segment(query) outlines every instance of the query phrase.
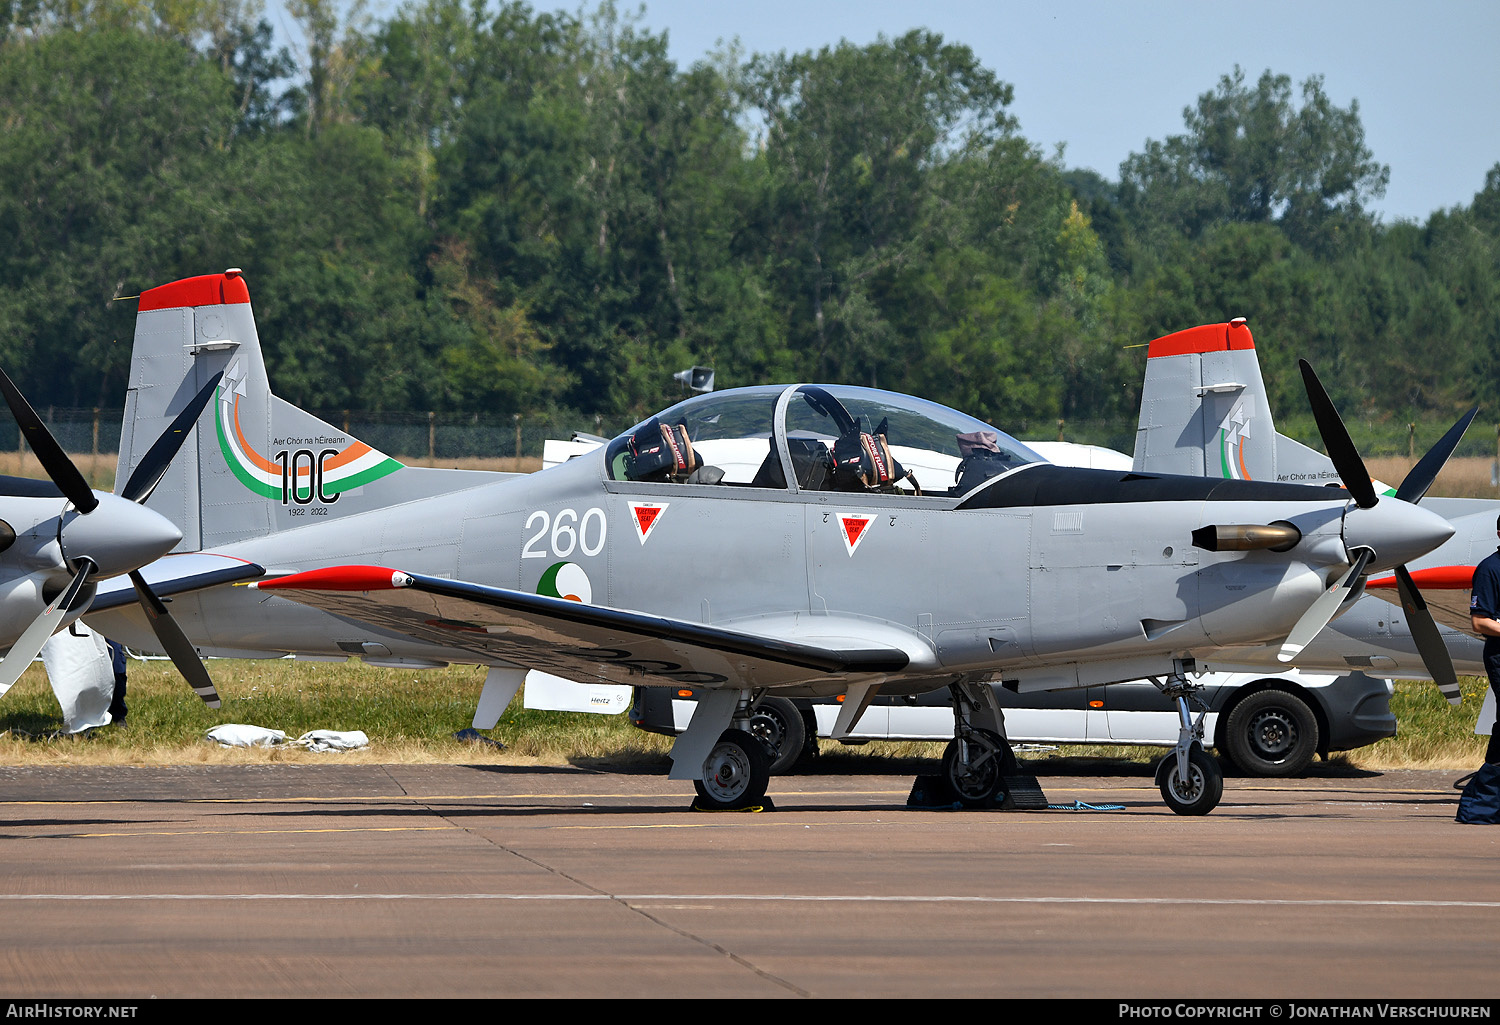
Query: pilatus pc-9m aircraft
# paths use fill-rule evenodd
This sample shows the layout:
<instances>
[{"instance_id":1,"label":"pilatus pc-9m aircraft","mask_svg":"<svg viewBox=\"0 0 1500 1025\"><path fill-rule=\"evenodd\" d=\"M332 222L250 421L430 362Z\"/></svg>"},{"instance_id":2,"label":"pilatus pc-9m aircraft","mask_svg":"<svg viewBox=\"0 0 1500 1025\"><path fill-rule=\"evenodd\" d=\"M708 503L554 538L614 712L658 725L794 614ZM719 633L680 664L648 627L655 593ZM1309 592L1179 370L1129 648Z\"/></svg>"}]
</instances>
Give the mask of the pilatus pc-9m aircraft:
<instances>
[{"instance_id":1,"label":"pilatus pc-9m aircraft","mask_svg":"<svg viewBox=\"0 0 1500 1025\"><path fill-rule=\"evenodd\" d=\"M1416 504L1467 426L1462 420L1391 497L1378 499L1338 416L1309 368L1306 376L1327 444L1349 490L1053 466L992 425L922 399L852 386L793 384L710 392L667 408L589 455L532 475L410 468L271 395L244 278L235 270L152 288L140 298L119 475L127 480L152 439L218 374L212 410L146 503L183 531L178 551L142 575L161 593L177 593L172 616L202 654L354 656L379 665L478 664L489 668L474 725L490 729L531 668L579 681L699 689L699 710L672 750L671 779L694 780L702 805L729 808L759 802L770 782L766 751L744 728L760 695L846 696L835 733L849 729L874 695L953 690L956 733L943 758L944 774L966 804L1000 798L1011 757L990 681L1027 692L1152 677L1178 702L1182 737L1158 773L1165 802L1180 814L1207 813L1222 795L1222 778L1187 707L1194 673L1267 646L1306 644L1357 593L1368 573L1395 571L1446 541L1453 528ZM107 635L148 650L159 646L137 608L102 594L89 621ZM253 584L182 591L191 577L239 566L266 570Z\"/></svg>"}]
</instances>

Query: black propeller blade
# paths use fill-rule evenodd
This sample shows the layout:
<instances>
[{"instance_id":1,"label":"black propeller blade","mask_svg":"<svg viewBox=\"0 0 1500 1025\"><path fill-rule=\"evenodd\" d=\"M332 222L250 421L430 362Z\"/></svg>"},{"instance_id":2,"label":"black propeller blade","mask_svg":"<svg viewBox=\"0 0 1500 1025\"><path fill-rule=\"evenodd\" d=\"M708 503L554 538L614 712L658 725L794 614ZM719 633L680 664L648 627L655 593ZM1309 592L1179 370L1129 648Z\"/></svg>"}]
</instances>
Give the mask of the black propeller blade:
<instances>
[{"instance_id":1,"label":"black propeller blade","mask_svg":"<svg viewBox=\"0 0 1500 1025\"><path fill-rule=\"evenodd\" d=\"M180 413L146 453L119 494L124 498L144 504L164 476L172 460L179 451L203 410L212 397L216 387L223 375L222 371L213 376Z\"/></svg>"},{"instance_id":2,"label":"black propeller blade","mask_svg":"<svg viewBox=\"0 0 1500 1025\"><path fill-rule=\"evenodd\" d=\"M211 708L219 708L221 704L219 695L204 665L188 639L169 614L164 604L151 589L138 571L132 571L129 575L141 605L145 611L153 631L179 671L202 700Z\"/></svg>"},{"instance_id":3,"label":"black propeller blade","mask_svg":"<svg viewBox=\"0 0 1500 1025\"><path fill-rule=\"evenodd\" d=\"M1341 419L1308 361L1298 360L1308 396L1326 450L1344 486L1359 507L1367 510L1379 502L1371 479ZM1460 694L1452 661L1435 620L1404 564L1394 567L1400 597L1417 650L1434 681L1451 704L1458 705ZM1461 440L1479 410L1477 406L1464 416L1422 457L1396 491L1394 498L1412 504L1418 504ZM1304 645L1312 639L1303 626L1313 623L1315 604L1292 631ZM1358 577L1351 571L1344 579L1351 587ZM1356 565L1362 571L1368 559L1363 552Z\"/></svg>"},{"instance_id":4,"label":"black propeller blade","mask_svg":"<svg viewBox=\"0 0 1500 1025\"><path fill-rule=\"evenodd\" d=\"M87 482L24 397L5 373L0 370L0 389L24 436L50 478L80 513L88 513L98 506L98 502Z\"/></svg>"},{"instance_id":5,"label":"black propeller blade","mask_svg":"<svg viewBox=\"0 0 1500 1025\"><path fill-rule=\"evenodd\" d=\"M1396 498L1413 504L1420 502L1462 438L1479 411L1476 405L1469 413L1458 421L1433 448L1429 450L1408 474L1396 491Z\"/></svg>"},{"instance_id":6,"label":"black propeller blade","mask_svg":"<svg viewBox=\"0 0 1500 1025\"><path fill-rule=\"evenodd\" d=\"M1378 501L1370 476L1337 411L1307 360L1298 360L1312 411L1327 453L1346 489L1360 508L1372 508Z\"/></svg>"},{"instance_id":7,"label":"black propeller blade","mask_svg":"<svg viewBox=\"0 0 1500 1025\"><path fill-rule=\"evenodd\" d=\"M1397 566L1395 572L1399 595L1418 651L1433 680L1450 704L1457 706L1461 701L1461 694L1452 660L1430 611L1405 566Z\"/></svg>"}]
</instances>

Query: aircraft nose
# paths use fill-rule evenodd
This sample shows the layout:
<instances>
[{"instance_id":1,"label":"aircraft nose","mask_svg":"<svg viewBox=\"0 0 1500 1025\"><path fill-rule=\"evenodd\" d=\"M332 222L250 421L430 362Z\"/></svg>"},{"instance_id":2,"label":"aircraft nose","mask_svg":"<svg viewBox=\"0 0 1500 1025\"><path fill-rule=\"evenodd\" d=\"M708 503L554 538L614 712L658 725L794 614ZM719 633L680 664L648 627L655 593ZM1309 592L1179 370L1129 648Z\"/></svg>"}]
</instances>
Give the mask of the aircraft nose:
<instances>
[{"instance_id":1,"label":"aircraft nose","mask_svg":"<svg viewBox=\"0 0 1500 1025\"><path fill-rule=\"evenodd\" d=\"M1455 529L1447 520L1414 504L1389 497L1366 509L1351 507L1345 514L1343 535L1346 548L1368 547L1375 552L1370 569L1391 569L1415 560L1440 546L1455 534Z\"/></svg>"},{"instance_id":2,"label":"aircraft nose","mask_svg":"<svg viewBox=\"0 0 1500 1025\"><path fill-rule=\"evenodd\" d=\"M107 577L122 574L141 567L168 553L182 538L182 532L165 517L132 501L109 494L98 494L99 506L87 514L69 513L65 515L61 534L63 554L71 561L85 556L98 566L96 576Z\"/></svg>"}]
</instances>

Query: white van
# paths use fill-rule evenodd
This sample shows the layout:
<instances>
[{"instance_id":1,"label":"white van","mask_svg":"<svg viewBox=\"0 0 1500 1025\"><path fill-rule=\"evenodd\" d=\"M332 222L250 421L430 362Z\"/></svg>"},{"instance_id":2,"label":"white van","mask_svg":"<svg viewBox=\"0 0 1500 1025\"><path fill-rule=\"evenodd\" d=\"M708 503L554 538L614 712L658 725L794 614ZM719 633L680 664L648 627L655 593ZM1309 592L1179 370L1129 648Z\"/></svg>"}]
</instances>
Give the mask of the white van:
<instances>
[{"instance_id":1,"label":"white van","mask_svg":"<svg viewBox=\"0 0 1500 1025\"><path fill-rule=\"evenodd\" d=\"M1390 708L1391 683L1356 672L1335 676L1290 671L1270 675L1250 673L1205 674L1200 697L1209 710L1205 718L1205 741L1246 775L1287 776L1303 773L1316 755L1357 748L1396 734L1396 719ZM1012 745L1138 745L1171 747L1178 738L1178 717L1174 705L1149 681L1138 681L1107 686L1017 695L997 685L995 691L1005 715L1005 730ZM898 740L948 741L953 737L953 715L948 691L941 690L910 698L879 698L865 711L844 743ZM772 771L782 772L812 752L814 739L828 737L840 707L837 702L767 697L758 704L752 728L776 754ZM697 697L691 689L635 688L629 717L638 728L668 735L682 732L691 717Z\"/></svg>"}]
</instances>

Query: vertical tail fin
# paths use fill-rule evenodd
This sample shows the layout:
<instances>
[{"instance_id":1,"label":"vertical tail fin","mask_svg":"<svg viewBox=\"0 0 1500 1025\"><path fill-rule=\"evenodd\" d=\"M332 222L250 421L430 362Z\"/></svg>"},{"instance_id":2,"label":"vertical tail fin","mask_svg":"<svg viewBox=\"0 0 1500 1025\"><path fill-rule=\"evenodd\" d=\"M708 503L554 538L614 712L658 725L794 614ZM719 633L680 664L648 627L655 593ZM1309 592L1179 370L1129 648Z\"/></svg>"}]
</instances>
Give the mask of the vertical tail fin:
<instances>
[{"instance_id":1,"label":"vertical tail fin","mask_svg":"<svg viewBox=\"0 0 1500 1025\"><path fill-rule=\"evenodd\" d=\"M336 517L489 482L500 475L483 472L410 468L271 393L245 280L237 268L219 274L188 278L148 290L140 298L116 480L125 481L156 438L213 374L224 371L214 399L146 505L171 519L185 534L178 551L201 550L314 522L313 517Z\"/></svg>"},{"instance_id":2,"label":"vertical tail fin","mask_svg":"<svg viewBox=\"0 0 1500 1025\"><path fill-rule=\"evenodd\" d=\"M1252 336L1242 317L1228 323L1202 326L1158 338L1149 344L1133 466L1136 471L1313 484L1340 483L1328 457L1276 432Z\"/></svg>"}]
</instances>

